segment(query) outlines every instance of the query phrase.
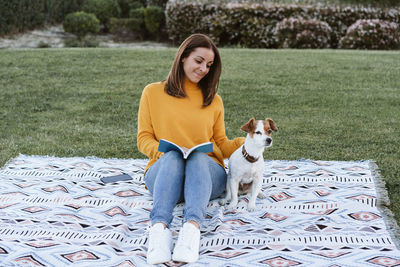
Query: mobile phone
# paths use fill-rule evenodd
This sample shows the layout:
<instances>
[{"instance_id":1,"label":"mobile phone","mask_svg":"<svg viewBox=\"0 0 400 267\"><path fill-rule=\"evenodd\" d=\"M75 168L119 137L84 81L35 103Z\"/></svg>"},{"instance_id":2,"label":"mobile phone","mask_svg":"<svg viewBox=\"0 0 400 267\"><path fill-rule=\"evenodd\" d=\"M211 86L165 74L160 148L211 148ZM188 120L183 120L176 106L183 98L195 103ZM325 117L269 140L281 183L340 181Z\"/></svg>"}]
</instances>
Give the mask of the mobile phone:
<instances>
[{"instance_id":1,"label":"mobile phone","mask_svg":"<svg viewBox=\"0 0 400 267\"><path fill-rule=\"evenodd\" d=\"M104 177L103 176L100 180L104 183L111 183L119 181L125 181L134 179L129 175L127 174L118 174L120 175L116 175Z\"/></svg>"}]
</instances>

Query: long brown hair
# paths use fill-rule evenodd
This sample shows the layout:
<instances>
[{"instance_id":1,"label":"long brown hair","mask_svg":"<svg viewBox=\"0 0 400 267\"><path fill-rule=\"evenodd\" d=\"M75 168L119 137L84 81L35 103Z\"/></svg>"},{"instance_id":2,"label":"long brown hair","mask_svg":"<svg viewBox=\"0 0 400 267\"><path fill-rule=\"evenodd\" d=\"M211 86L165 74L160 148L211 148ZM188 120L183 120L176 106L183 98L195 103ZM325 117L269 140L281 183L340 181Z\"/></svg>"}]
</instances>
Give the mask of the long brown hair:
<instances>
[{"instance_id":1,"label":"long brown hair","mask_svg":"<svg viewBox=\"0 0 400 267\"><path fill-rule=\"evenodd\" d=\"M201 47L212 49L214 53L214 60L208 73L199 81L198 85L202 91L203 99L203 107L210 105L214 98L217 92L219 79L221 72L221 59L217 47L209 37L203 34L192 34L182 42L176 54L173 64L166 80L165 87L166 93L175 97L186 97L186 94L184 90L184 85L185 75L182 60L190 55L196 48Z\"/></svg>"}]
</instances>

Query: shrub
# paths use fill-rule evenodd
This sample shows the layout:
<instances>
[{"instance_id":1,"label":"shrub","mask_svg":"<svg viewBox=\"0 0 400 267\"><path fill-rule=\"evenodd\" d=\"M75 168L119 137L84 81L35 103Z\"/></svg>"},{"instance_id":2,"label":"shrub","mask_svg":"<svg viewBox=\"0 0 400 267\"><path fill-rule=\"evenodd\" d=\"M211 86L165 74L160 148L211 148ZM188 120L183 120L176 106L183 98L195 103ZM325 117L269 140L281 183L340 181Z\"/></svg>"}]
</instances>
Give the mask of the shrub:
<instances>
[{"instance_id":1,"label":"shrub","mask_svg":"<svg viewBox=\"0 0 400 267\"><path fill-rule=\"evenodd\" d=\"M88 33L96 33L100 30L99 21L95 15L86 13L84 12L76 12L74 13L68 14L65 19L63 25L64 30L77 36L78 40L82 40Z\"/></svg>"},{"instance_id":2,"label":"shrub","mask_svg":"<svg viewBox=\"0 0 400 267\"><path fill-rule=\"evenodd\" d=\"M65 0L61 1L57 0L46 0L45 3L45 11L44 11L47 17L47 22L53 23L56 22L62 22L66 15L80 10L83 2L83 0Z\"/></svg>"},{"instance_id":3,"label":"shrub","mask_svg":"<svg viewBox=\"0 0 400 267\"><path fill-rule=\"evenodd\" d=\"M232 10L229 12L219 17L209 16L204 16L201 25L208 25L208 29L199 29L199 32L207 33L214 42L219 45L238 45L251 48L271 48L276 46L276 42L272 34L273 27L268 26L268 24L264 22L259 22L266 19L262 18L256 17L250 15L242 18L241 21L227 19L230 17L235 17L236 12Z\"/></svg>"},{"instance_id":4,"label":"shrub","mask_svg":"<svg viewBox=\"0 0 400 267\"><path fill-rule=\"evenodd\" d=\"M113 17L119 17L121 12L117 1L115 0L85 0L82 7L82 10L88 13L91 13L95 15L99 19L100 23L104 25L106 31L107 32L109 19Z\"/></svg>"},{"instance_id":5,"label":"shrub","mask_svg":"<svg viewBox=\"0 0 400 267\"><path fill-rule=\"evenodd\" d=\"M145 7L146 3L146 0L118 0L118 2L121 12L121 17L124 18L128 18L131 10L143 7Z\"/></svg>"},{"instance_id":6,"label":"shrub","mask_svg":"<svg viewBox=\"0 0 400 267\"><path fill-rule=\"evenodd\" d=\"M147 0L148 7L149 6L158 6L162 8L162 9L166 9L165 8L167 4L168 0Z\"/></svg>"},{"instance_id":7,"label":"shrub","mask_svg":"<svg viewBox=\"0 0 400 267\"><path fill-rule=\"evenodd\" d=\"M400 27L395 23L381 20L377 19L371 20L359 20L349 27L345 36L340 40L339 47L342 48L369 49L396 49L400 48Z\"/></svg>"},{"instance_id":8,"label":"shrub","mask_svg":"<svg viewBox=\"0 0 400 267\"><path fill-rule=\"evenodd\" d=\"M139 20L135 18L111 18L110 21L110 32L114 34L115 34L115 38L118 40L124 40L135 39L135 36L136 37L142 40L144 39L145 33L143 18Z\"/></svg>"},{"instance_id":9,"label":"shrub","mask_svg":"<svg viewBox=\"0 0 400 267\"><path fill-rule=\"evenodd\" d=\"M241 23L240 24L240 30L238 40L238 45L252 48L277 48L277 40L273 33L274 27L266 22L264 18L256 17L248 18Z\"/></svg>"},{"instance_id":10,"label":"shrub","mask_svg":"<svg viewBox=\"0 0 400 267\"><path fill-rule=\"evenodd\" d=\"M207 34L216 42L223 45L239 45L247 47L263 47L272 48L277 47L277 39L274 32L277 24L283 20L292 17L301 17L305 20L314 19L328 24L331 30L329 47L336 48L341 38L346 34L347 28L360 19L377 19L400 23L400 7L387 9L358 7L345 7L338 5L327 6L323 5L292 5L261 2L263 3L237 2L226 3L214 0L199 0L195 1L169 0L166 9L166 19L169 38L175 43L181 43L186 37L195 32ZM309 29L299 34L299 40L305 47L319 38L324 42L328 38L324 32L329 29L323 24L314 30ZM314 34L315 30L322 31L322 36ZM324 43L321 47L326 47Z\"/></svg>"},{"instance_id":11,"label":"shrub","mask_svg":"<svg viewBox=\"0 0 400 267\"><path fill-rule=\"evenodd\" d=\"M348 3L365 5L382 6L387 7L391 7L398 6L399 4L398 0L348 0Z\"/></svg>"},{"instance_id":12,"label":"shrub","mask_svg":"<svg viewBox=\"0 0 400 267\"><path fill-rule=\"evenodd\" d=\"M48 43L41 40L38 44L37 47L38 48L51 48L51 45Z\"/></svg>"},{"instance_id":13,"label":"shrub","mask_svg":"<svg viewBox=\"0 0 400 267\"><path fill-rule=\"evenodd\" d=\"M89 47L87 48L99 47L99 41L95 40L87 39L82 40L74 39L67 39L65 42L65 47Z\"/></svg>"},{"instance_id":14,"label":"shrub","mask_svg":"<svg viewBox=\"0 0 400 267\"><path fill-rule=\"evenodd\" d=\"M14 1L6 0L0 0L0 35L5 33L22 31L25 30L32 29L35 27L43 25L45 21L46 17L44 13L44 0L39 0L35 1L25 0Z\"/></svg>"},{"instance_id":15,"label":"shrub","mask_svg":"<svg viewBox=\"0 0 400 267\"><path fill-rule=\"evenodd\" d=\"M211 39L218 45L227 45L236 44L238 40L235 40L236 35L238 35L238 31L231 34L227 34L224 32L228 29L232 28L232 21L226 18L228 16L225 14L217 17L210 15L203 17L198 25L205 25L209 26L205 28L198 28L192 32L199 32L208 34ZM191 33L187 33L188 36Z\"/></svg>"},{"instance_id":16,"label":"shrub","mask_svg":"<svg viewBox=\"0 0 400 267\"><path fill-rule=\"evenodd\" d=\"M322 22L318 20L314 19L293 18L289 18L283 20L276 25L274 32L278 40L279 47L290 48L325 48L330 47L330 42L332 30L330 26L326 22Z\"/></svg>"},{"instance_id":17,"label":"shrub","mask_svg":"<svg viewBox=\"0 0 400 267\"><path fill-rule=\"evenodd\" d=\"M155 34L160 31L161 26L164 20L164 13L161 7L155 6L148 6L148 7L144 9L144 18L145 26L148 32L152 34Z\"/></svg>"},{"instance_id":18,"label":"shrub","mask_svg":"<svg viewBox=\"0 0 400 267\"><path fill-rule=\"evenodd\" d=\"M146 33L145 23L144 18L145 8L141 7L143 8L132 9L130 12L130 15L131 21L129 24L129 28L135 33L142 39L143 39Z\"/></svg>"},{"instance_id":19,"label":"shrub","mask_svg":"<svg viewBox=\"0 0 400 267\"><path fill-rule=\"evenodd\" d=\"M161 27L164 22L164 15L163 11L161 7L154 6L150 6L146 8L142 7L141 8L131 9L129 14L129 18L118 19L114 18L110 20L111 22L110 31L116 34L118 38L121 37L129 37L133 34L140 39L144 39L144 38L149 36L149 34L153 35L157 34L158 40L161 33Z\"/></svg>"},{"instance_id":20,"label":"shrub","mask_svg":"<svg viewBox=\"0 0 400 267\"><path fill-rule=\"evenodd\" d=\"M34 0L36 1L28 0L0 0L0 35L12 32L20 32L44 25L46 23L51 23L63 21L65 15L79 10L81 5L82 0Z\"/></svg>"}]
</instances>

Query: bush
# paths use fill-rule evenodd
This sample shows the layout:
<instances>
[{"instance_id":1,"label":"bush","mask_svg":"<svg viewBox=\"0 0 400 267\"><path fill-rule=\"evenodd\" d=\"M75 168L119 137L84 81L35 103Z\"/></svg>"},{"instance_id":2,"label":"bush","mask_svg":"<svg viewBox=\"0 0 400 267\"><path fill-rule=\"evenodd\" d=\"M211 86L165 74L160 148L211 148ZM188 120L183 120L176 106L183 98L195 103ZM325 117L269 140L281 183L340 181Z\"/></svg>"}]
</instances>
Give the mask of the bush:
<instances>
[{"instance_id":1,"label":"bush","mask_svg":"<svg viewBox=\"0 0 400 267\"><path fill-rule=\"evenodd\" d=\"M377 19L400 23L400 8L383 9L375 8L351 7L315 5L311 6L303 5L295 5L263 3L235 2L229 3L210 0L189 1L179 0L169 0L166 9L166 19L169 38L175 43L181 43L186 37L195 32L207 34L219 45L238 45L246 47L259 47L274 48L278 45L274 30L280 21L293 17L300 17L306 20L314 19L327 24L331 29L329 47L324 43L316 47L327 47L338 48L339 40L345 35L348 28L359 19ZM324 24L319 24L314 26L309 24L310 29L298 33L299 45L302 44L306 47L311 46L318 40L327 41L328 37L325 33L330 29Z\"/></svg>"},{"instance_id":2,"label":"bush","mask_svg":"<svg viewBox=\"0 0 400 267\"><path fill-rule=\"evenodd\" d=\"M161 7L155 6L148 6L148 7L144 9L144 18L145 26L148 32L152 34L155 34L160 31L162 23L163 23L164 19L164 13Z\"/></svg>"},{"instance_id":3,"label":"bush","mask_svg":"<svg viewBox=\"0 0 400 267\"><path fill-rule=\"evenodd\" d=\"M158 6L162 8L163 9L165 9L167 4L168 0L147 0L148 7L149 6Z\"/></svg>"},{"instance_id":4,"label":"bush","mask_svg":"<svg viewBox=\"0 0 400 267\"><path fill-rule=\"evenodd\" d=\"M278 46L286 48L326 48L330 47L330 42L332 31L331 27L325 22L314 19L293 18L289 18L283 20L277 24L274 33L278 40Z\"/></svg>"},{"instance_id":5,"label":"bush","mask_svg":"<svg viewBox=\"0 0 400 267\"><path fill-rule=\"evenodd\" d=\"M161 7L154 6L150 6L146 8L142 7L141 8L131 9L129 14L129 18L124 18L120 19L114 18L110 20L111 22L110 31L115 34L116 34L118 38L133 37L132 34L140 39L144 39L150 35L156 36L158 40L161 34L161 27L164 22L164 15L163 11Z\"/></svg>"},{"instance_id":6,"label":"bush","mask_svg":"<svg viewBox=\"0 0 400 267\"><path fill-rule=\"evenodd\" d=\"M95 33L99 32L100 26L99 21L96 17L95 15L86 13L84 12L76 12L74 13L68 14L65 19L63 25L64 30L77 36L78 40L82 40L88 33Z\"/></svg>"},{"instance_id":7,"label":"bush","mask_svg":"<svg viewBox=\"0 0 400 267\"><path fill-rule=\"evenodd\" d=\"M8 0L0 0L0 35L11 32L17 32L27 30L44 24L46 17L44 13L44 9L45 5L44 0L33 1L27 0L12 1Z\"/></svg>"},{"instance_id":8,"label":"bush","mask_svg":"<svg viewBox=\"0 0 400 267\"><path fill-rule=\"evenodd\" d=\"M142 39L143 39L146 33L145 23L144 18L145 8L141 7L143 8L132 9L130 12L130 15L129 15L131 19L130 26L129 26L132 31L137 34Z\"/></svg>"},{"instance_id":9,"label":"bush","mask_svg":"<svg viewBox=\"0 0 400 267\"><path fill-rule=\"evenodd\" d=\"M143 7L145 7L146 3L146 0L118 0L118 2L121 12L121 17L124 18L128 18L131 10Z\"/></svg>"},{"instance_id":10,"label":"bush","mask_svg":"<svg viewBox=\"0 0 400 267\"><path fill-rule=\"evenodd\" d=\"M0 0L0 35L9 33L20 32L44 25L46 23L51 23L63 21L65 15L79 10L81 5L82 0L34 0L36 1L28 0Z\"/></svg>"},{"instance_id":11,"label":"bush","mask_svg":"<svg viewBox=\"0 0 400 267\"><path fill-rule=\"evenodd\" d=\"M366 5L379 6L388 7L392 7L400 5L398 0L348 0L347 2L351 4Z\"/></svg>"},{"instance_id":12,"label":"bush","mask_svg":"<svg viewBox=\"0 0 400 267\"><path fill-rule=\"evenodd\" d=\"M238 44L241 46L252 48L277 48L277 40L273 33L274 27L265 22L265 18L260 18L254 17L256 18L250 18L241 23L241 30L239 33L240 38Z\"/></svg>"},{"instance_id":13,"label":"bush","mask_svg":"<svg viewBox=\"0 0 400 267\"><path fill-rule=\"evenodd\" d=\"M145 32L143 18L139 20L135 18L111 18L110 21L110 32L114 34L115 34L115 38L118 40L125 40L134 39L137 37L138 39L143 40L145 35Z\"/></svg>"},{"instance_id":14,"label":"bush","mask_svg":"<svg viewBox=\"0 0 400 267\"><path fill-rule=\"evenodd\" d=\"M45 13L47 17L46 21L51 23L58 22L62 22L67 14L69 14L80 10L83 2L83 0L65 0L61 1L57 0L46 0L45 3L45 9L44 13Z\"/></svg>"},{"instance_id":15,"label":"bush","mask_svg":"<svg viewBox=\"0 0 400 267\"><path fill-rule=\"evenodd\" d=\"M84 47L88 48L99 47L99 41L90 39L79 40L77 39L69 39L65 41L65 47Z\"/></svg>"},{"instance_id":16,"label":"bush","mask_svg":"<svg viewBox=\"0 0 400 267\"><path fill-rule=\"evenodd\" d=\"M105 27L105 31L109 30L108 29L108 23L110 18L115 17L119 17L120 15L120 8L117 1L115 0L85 0L82 7L82 10L88 13L91 13L95 15L99 20L101 24Z\"/></svg>"},{"instance_id":17,"label":"bush","mask_svg":"<svg viewBox=\"0 0 400 267\"><path fill-rule=\"evenodd\" d=\"M346 35L340 40L339 46L340 48L371 49L396 49L400 48L400 27L396 23L375 19L371 20L359 20L348 28Z\"/></svg>"},{"instance_id":18,"label":"bush","mask_svg":"<svg viewBox=\"0 0 400 267\"><path fill-rule=\"evenodd\" d=\"M51 45L49 43L42 41L40 41L37 46L37 48L51 48Z\"/></svg>"},{"instance_id":19,"label":"bush","mask_svg":"<svg viewBox=\"0 0 400 267\"><path fill-rule=\"evenodd\" d=\"M199 29L198 32L206 32L215 43L219 45L237 45L252 48L263 48L267 47L269 48L276 47L276 41L272 34L273 27L267 26L268 24L264 22L259 22L265 18L254 17L250 15L245 17L244 15L241 21L227 19L230 17L236 17L236 12L232 10L230 12L218 17L210 16L204 16L201 25L208 25L208 29Z\"/></svg>"}]
</instances>

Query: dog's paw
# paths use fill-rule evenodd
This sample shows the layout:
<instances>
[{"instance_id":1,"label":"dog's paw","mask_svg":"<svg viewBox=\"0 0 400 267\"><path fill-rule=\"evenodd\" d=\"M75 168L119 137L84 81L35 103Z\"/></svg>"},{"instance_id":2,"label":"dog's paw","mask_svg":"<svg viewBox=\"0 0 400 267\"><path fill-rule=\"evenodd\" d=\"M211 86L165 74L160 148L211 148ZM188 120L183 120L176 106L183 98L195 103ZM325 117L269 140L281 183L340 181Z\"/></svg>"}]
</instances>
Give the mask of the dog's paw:
<instances>
[{"instance_id":1,"label":"dog's paw","mask_svg":"<svg viewBox=\"0 0 400 267\"><path fill-rule=\"evenodd\" d=\"M254 204L248 204L247 210L250 212L251 212L255 211L256 207L256 205Z\"/></svg>"},{"instance_id":2,"label":"dog's paw","mask_svg":"<svg viewBox=\"0 0 400 267\"><path fill-rule=\"evenodd\" d=\"M261 199L265 199L266 197L266 195L262 192L261 192L256 196Z\"/></svg>"}]
</instances>

